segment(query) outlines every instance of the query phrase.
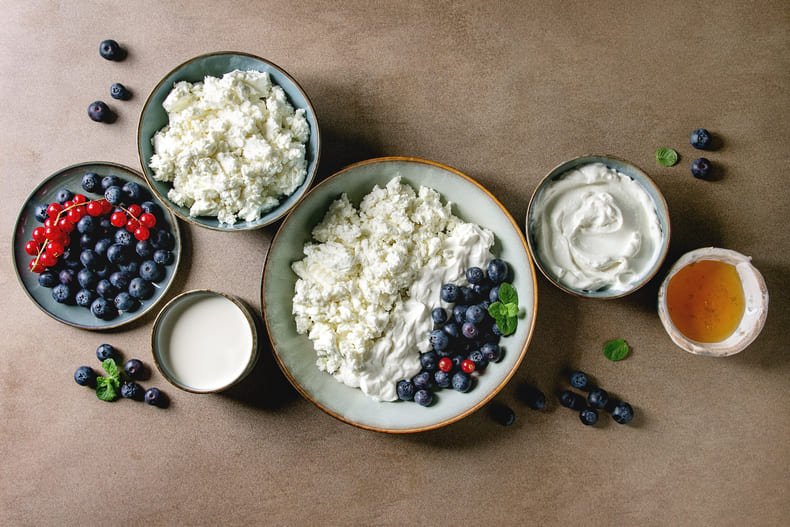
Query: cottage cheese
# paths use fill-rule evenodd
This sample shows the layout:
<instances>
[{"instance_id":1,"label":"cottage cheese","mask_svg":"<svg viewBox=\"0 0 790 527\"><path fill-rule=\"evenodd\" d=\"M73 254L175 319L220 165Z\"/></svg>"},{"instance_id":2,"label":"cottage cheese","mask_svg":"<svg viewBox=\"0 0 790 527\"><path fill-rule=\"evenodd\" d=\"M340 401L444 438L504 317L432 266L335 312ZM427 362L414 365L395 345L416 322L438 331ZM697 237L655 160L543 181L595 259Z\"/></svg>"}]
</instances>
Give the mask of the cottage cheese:
<instances>
[{"instance_id":1,"label":"cottage cheese","mask_svg":"<svg viewBox=\"0 0 790 527\"><path fill-rule=\"evenodd\" d=\"M428 335L431 329L430 309L440 304L440 287L445 282L464 283L464 270L471 266L483 267L493 257L490 250L494 242L494 234L476 225L464 222L452 214L450 203L442 204L439 192L422 186L416 191L395 177L383 188L376 186L362 201L357 211L344 194L330 206L323 220L312 232L317 243L308 243L304 249L306 257L291 266L297 277L293 306L297 331L311 338L317 354L317 366L348 386L360 388L366 395L378 400L391 401L396 399L396 381L411 377L420 371L419 352L429 350Z\"/></svg>"},{"instance_id":2,"label":"cottage cheese","mask_svg":"<svg viewBox=\"0 0 790 527\"><path fill-rule=\"evenodd\" d=\"M155 152L149 163L155 180L173 183L167 195L176 204L189 208L191 216L216 216L221 223L232 224L239 220L254 221L278 204L282 197L292 194L303 182L306 176L306 142L310 133L303 109L295 109L288 103L282 87L272 84L267 72L234 70L220 78L207 76L202 83L177 82L163 103L170 123L154 135L152 142Z\"/></svg>"}]
</instances>

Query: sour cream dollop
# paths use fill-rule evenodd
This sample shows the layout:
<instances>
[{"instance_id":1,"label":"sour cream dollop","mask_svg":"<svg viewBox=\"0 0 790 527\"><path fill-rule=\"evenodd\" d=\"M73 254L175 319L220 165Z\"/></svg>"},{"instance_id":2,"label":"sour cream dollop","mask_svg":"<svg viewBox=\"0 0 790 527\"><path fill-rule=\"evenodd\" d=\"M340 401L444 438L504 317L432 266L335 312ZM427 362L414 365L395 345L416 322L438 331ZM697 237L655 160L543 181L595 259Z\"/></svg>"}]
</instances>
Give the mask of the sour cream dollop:
<instances>
[{"instance_id":1,"label":"sour cream dollop","mask_svg":"<svg viewBox=\"0 0 790 527\"><path fill-rule=\"evenodd\" d=\"M653 199L641 185L626 175L599 163L593 163L573 169L548 183L533 206L530 222L539 258L545 269L566 287L577 290L622 292L630 289L648 273L660 256L664 236Z\"/></svg>"}]
</instances>

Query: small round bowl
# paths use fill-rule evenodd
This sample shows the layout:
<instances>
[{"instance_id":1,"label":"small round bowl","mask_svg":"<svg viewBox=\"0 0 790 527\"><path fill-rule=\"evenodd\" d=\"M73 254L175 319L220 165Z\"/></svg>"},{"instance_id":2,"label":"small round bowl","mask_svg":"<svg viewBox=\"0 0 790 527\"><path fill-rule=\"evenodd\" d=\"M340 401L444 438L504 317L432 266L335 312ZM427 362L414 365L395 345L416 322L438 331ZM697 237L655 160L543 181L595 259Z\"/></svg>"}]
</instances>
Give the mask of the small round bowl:
<instances>
[{"instance_id":1,"label":"small round bowl","mask_svg":"<svg viewBox=\"0 0 790 527\"><path fill-rule=\"evenodd\" d=\"M613 299L620 298L632 293L645 285L656 275L668 252L670 240L670 222L668 208L662 193L649 176L638 167L626 161L610 155L584 155L564 162L552 169L540 182L533 193L529 203L526 219L527 240L530 252L541 272L550 282L565 292L582 298ZM624 290L614 289L593 290L577 289L564 284L541 258L535 234L536 219L535 214L535 206L541 199L543 193L549 184L575 168L593 163L601 163L627 176L640 185L651 198L656 211L662 236L659 252L648 271L644 273L640 280Z\"/></svg>"},{"instance_id":2,"label":"small round bowl","mask_svg":"<svg viewBox=\"0 0 790 527\"><path fill-rule=\"evenodd\" d=\"M188 291L175 297L162 308L154 323L152 331L152 351L155 364L160 373L173 385L183 390L193 393L217 393L228 389L237 384L249 374L256 364L259 353L257 327L252 313L243 301L233 296L210 290L201 289ZM174 370L166 353L169 337L174 325L185 310L198 301L210 298L221 298L230 301L238 308L250 327L252 347L249 359L245 367L233 378L217 386L208 387L192 386L180 380Z\"/></svg>"},{"instance_id":3,"label":"small round bowl","mask_svg":"<svg viewBox=\"0 0 790 527\"><path fill-rule=\"evenodd\" d=\"M316 115L308 96L293 78L279 66L263 58L241 52L217 52L198 56L179 65L159 82L148 97L141 113L138 128L138 152L143 174L148 184L161 201L180 218L189 223L219 231L243 231L261 228L282 218L300 200L315 178L320 156L320 134ZM307 145L307 172L304 182L289 196L284 197L278 205L253 222L239 221L232 225L220 224L216 217L206 216L190 216L188 208L179 206L171 201L167 196L172 184L154 180L149 164L153 151L152 139L158 131L168 124L168 114L161 105L177 81L202 82L206 76L220 77L224 74L237 69L242 70L252 70L269 73L271 80L285 91L289 102L295 109L303 109L310 128L310 134Z\"/></svg>"},{"instance_id":4,"label":"small round bowl","mask_svg":"<svg viewBox=\"0 0 790 527\"><path fill-rule=\"evenodd\" d=\"M687 352L699 355L722 357L735 354L743 350L755 340L764 326L767 316L769 298L766 285L761 274L751 263L751 258L732 250L710 247L693 250L683 255L671 268L659 289L658 298L658 313L665 330L676 345ZM742 318L735 330L729 337L719 342L699 342L685 336L673 323L667 305L667 287L676 273L688 265L703 260L715 260L735 266L743 288L745 306Z\"/></svg>"},{"instance_id":5,"label":"small round bowl","mask_svg":"<svg viewBox=\"0 0 790 527\"><path fill-rule=\"evenodd\" d=\"M274 356L285 375L301 395L335 418L361 428L388 433L412 433L438 428L459 420L482 407L500 391L515 373L526 353L536 322L537 296L535 272L521 229L501 203L479 183L453 168L424 159L405 157L390 157L367 160L348 166L315 186L284 221L272 242L265 261L262 285L262 309ZM518 291L520 307L525 308L526 316L520 319L515 333L502 339L504 355L500 362L491 364L477 379L477 385L467 394L448 389L439 391L435 402L429 407L403 402L378 402L366 396L361 390L344 385L329 374L318 370L312 341L297 333L292 310L295 283L297 278L291 268L291 263L304 258L303 246L312 239L311 231L322 219L331 203L345 193L356 206L376 185L383 186L396 176L416 189L421 185L436 189L446 201L453 202L453 213L465 221L475 223L492 231L497 236L492 252L509 263L513 273L513 285Z\"/></svg>"}]
</instances>

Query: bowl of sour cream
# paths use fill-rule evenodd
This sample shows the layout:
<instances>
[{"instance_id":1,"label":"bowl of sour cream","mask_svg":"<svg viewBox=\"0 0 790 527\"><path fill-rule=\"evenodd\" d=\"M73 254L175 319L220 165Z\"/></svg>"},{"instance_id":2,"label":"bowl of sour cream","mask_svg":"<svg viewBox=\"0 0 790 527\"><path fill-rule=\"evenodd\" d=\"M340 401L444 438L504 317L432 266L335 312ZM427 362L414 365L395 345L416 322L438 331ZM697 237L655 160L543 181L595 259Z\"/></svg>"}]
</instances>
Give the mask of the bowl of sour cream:
<instances>
[{"instance_id":1,"label":"bowl of sour cream","mask_svg":"<svg viewBox=\"0 0 790 527\"><path fill-rule=\"evenodd\" d=\"M562 163L550 171L538 185L529 203L526 220L527 242L537 265L549 281L564 291L582 297L609 299L622 297L639 289L655 276L667 254L670 238L670 223L668 209L662 193L645 172L628 162L611 156L585 155Z\"/></svg>"}]
</instances>

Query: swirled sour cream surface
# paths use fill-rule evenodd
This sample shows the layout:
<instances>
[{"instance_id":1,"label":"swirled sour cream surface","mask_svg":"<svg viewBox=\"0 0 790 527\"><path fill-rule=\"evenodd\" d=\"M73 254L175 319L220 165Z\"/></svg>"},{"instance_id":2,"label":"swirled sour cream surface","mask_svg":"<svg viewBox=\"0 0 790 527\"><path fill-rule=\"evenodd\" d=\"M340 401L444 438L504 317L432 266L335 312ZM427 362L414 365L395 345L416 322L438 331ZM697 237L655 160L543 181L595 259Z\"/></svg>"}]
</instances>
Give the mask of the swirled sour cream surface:
<instances>
[{"instance_id":1,"label":"swirled sour cream surface","mask_svg":"<svg viewBox=\"0 0 790 527\"><path fill-rule=\"evenodd\" d=\"M640 184L627 176L600 163L593 163L574 169L549 182L534 205L530 221L539 257L545 268L562 284L572 289L592 291L626 291L646 275L660 256L663 234L653 200Z\"/></svg>"},{"instance_id":2,"label":"swirled sour cream surface","mask_svg":"<svg viewBox=\"0 0 790 527\"><path fill-rule=\"evenodd\" d=\"M381 401L396 401L396 381L413 377L420 371L419 353L429 350L428 335L432 327L430 310L440 304L440 290L443 283L465 284L464 273L469 266L483 267L493 256L490 251L494 241L493 233L474 224L464 222L452 214L450 203L442 204L440 193L423 186L416 190L395 178L382 188L377 186L363 198L357 211L345 194L332 203L321 223L311 232L316 242L304 246L305 258L291 265L298 278L293 299L293 312L298 333L307 335L312 341L317 354L317 366L348 386L359 388L368 396Z\"/></svg>"}]
</instances>

